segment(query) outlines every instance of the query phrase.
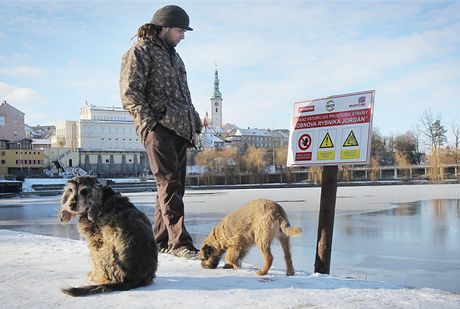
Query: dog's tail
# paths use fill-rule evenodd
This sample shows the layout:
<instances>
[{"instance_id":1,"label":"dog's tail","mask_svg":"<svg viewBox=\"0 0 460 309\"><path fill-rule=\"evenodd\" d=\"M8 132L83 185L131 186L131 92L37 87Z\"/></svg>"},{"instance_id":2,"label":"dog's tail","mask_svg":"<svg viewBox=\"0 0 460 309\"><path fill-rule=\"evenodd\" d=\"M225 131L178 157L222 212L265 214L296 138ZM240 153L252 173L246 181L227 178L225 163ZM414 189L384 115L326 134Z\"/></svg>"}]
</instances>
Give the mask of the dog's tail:
<instances>
[{"instance_id":1,"label":"dog's tail","mask_svg":"<svg viewBox=\"0 0 460 309\"><path fill-rule=\"evenodd\" d=\"M128 282L124 283L110 283L98 285L90 285L86 286L61 289L62 292L71 296L77 297L82 296L87 296L95 294L116 291L124 291L132 289L141 286L146 285L141 282Z\"/></svg>"},{"instance_id":2,"label":"dog's tail","mask_svg":"<svg viewBox=\"0 0 460 309\"><path fill-rule=\"evenodd\" d=\"M286 236L294 236L299 235L302 231L303 230L299 227L291 227L289 222L286 216L286 214L279 216L278 222L281 230Z\"/></svg>"}]
</instances>

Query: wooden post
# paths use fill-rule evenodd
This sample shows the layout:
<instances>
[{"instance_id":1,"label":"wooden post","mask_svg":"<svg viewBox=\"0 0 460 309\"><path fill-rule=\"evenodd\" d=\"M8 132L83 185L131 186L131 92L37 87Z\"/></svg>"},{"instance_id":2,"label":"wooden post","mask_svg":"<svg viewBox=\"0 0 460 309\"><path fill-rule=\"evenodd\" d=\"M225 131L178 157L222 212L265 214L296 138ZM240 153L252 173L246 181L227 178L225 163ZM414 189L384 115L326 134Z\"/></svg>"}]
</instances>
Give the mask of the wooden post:
<instances>
[{"instance_id":1,"label":"wooden post","mask_svg":"<svg viewBox=\"0 0 460 309\"><path fill-rule=\"evenodd\" d=\"M334 223L336 199L338 166L323 166L321 194L319 218L318 226L317 243L315 263L315 272L325 274L329 274L330 270L333 229Z\"/></svg>"}]
</instances>

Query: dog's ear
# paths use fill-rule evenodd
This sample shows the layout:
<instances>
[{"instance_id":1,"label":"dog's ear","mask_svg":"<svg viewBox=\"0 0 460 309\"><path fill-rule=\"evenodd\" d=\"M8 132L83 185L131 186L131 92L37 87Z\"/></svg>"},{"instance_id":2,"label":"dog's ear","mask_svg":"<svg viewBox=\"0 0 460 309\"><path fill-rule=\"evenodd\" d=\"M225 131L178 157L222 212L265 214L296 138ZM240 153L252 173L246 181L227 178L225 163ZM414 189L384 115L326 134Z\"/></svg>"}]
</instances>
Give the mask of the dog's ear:
<instances>
[{"instance_id":1,"label":"dog's ear","mask_svg":"<svg viewBox=\"0 0 460 309\"><path fill-rule=\"evenodd\" d=\"M63 206L69 203L69 201L75 198L76 194L76 190L78 183L72 179L70 180L68 180L65 187L64 188L60 203L61 205L62 206Z\"/></svg>"},{"instance_id":2,"label":"dog's ear","mask_svg":"<svg viewBox=\"0 0 460 309\"><path fill-rule=\"evenodd\" d=\"M93 178L96 182L93 183L86 197L88 201L86 213L87 213L87 217L89 221L96 222L103 212L103 188L102 184L98 183L96 178Z\"/></svg>"},{"instance_id":3,"label":"dog's ear","mask_svg":"<svg viewBox=\"0 0 460 309\"><path fill-rule=\"evenodd\" d=\"M212 247L208 245L204 245L201 250L202 250L204 259L208 259L209 258L211 254L213 249L212 248Z\"/></svg>"}]
</instances>

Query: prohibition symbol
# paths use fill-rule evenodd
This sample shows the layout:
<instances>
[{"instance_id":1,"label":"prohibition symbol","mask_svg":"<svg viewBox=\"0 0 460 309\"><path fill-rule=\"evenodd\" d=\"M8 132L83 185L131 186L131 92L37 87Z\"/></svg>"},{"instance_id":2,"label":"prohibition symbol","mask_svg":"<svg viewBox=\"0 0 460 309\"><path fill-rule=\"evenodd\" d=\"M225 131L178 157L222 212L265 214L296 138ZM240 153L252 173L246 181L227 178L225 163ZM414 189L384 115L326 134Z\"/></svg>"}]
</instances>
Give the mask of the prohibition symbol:
<instances>
[{"instance_id":1,"label":"prohibition symbol","mask_svg":"<svg viewBox=\"0 0 460 309\"><path fill-rule=\"evenodd\" d=\"M310 147L311 143L311 136L308 134L304 134L299 138L298 142L298 145L300 149L305 151L306 150Z\"/></svg>"}]
</instances>

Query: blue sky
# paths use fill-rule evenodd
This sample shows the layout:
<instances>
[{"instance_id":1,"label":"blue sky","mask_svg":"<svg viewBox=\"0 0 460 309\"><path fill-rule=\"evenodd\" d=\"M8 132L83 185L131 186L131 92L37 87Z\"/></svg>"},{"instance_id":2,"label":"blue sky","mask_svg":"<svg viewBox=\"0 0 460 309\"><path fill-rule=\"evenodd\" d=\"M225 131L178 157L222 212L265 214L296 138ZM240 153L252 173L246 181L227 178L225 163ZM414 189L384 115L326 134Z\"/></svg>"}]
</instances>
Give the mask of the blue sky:
<instances>
[{"instance_id":1,"label":"blue sky","mask_svg":"<svg viewBox=\"0 0 460 309\"><path fill-rule=\"evenodd\" d=\"M243 128L289 128L294 102L359 91L375 89L376 93L374 125L384 135L401 134L415 127L424 112L429 109L450 129L452 121L460 122L460 102L458 98L460 87L460 1L191 1L46 1L0 0L0 100L4 100L26 113L26 123L46 125L66 120L78 120L81 105L86 101L99 106L121 106L118 91L118 81L121 55L134 43L131 39L139 26L150 20L155 10L167 4L179 4L189 13L192 29L177 48L186 65L194 105L201 115L210 110L210 97L212 93L215 63L218 67L223 104L223 122L233 123Z\"/></svg>"}]
</instances>

